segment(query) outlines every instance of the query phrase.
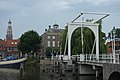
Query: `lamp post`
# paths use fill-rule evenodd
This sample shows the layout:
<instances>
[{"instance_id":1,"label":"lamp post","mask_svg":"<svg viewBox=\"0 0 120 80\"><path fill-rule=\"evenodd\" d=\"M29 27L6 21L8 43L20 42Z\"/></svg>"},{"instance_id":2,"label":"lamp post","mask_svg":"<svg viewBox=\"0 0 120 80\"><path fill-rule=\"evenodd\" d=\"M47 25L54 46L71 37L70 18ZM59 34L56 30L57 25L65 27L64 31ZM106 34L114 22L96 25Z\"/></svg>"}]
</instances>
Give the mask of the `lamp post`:
<instances>
[{"instance_id":1,"label":"lamp post","mask_svg":"<svg viewBox=\"0 0 120 80\"><path fill-rule=\"evenodd\" d=\"M116 31L114 26L113 29L113 63L116 63L115 58L115 35Z\"/></svg>"}]
</instances>

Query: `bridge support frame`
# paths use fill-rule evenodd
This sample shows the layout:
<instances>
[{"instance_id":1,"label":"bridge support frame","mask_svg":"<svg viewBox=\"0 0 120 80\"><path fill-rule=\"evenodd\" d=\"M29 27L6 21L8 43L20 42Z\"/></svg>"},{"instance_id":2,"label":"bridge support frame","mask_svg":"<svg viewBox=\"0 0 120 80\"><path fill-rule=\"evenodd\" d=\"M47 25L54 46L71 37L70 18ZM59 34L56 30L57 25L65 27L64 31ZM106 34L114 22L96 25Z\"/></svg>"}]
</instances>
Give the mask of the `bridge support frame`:
<instances>
[{"instance_id":1,"label":"bridge support frame","mask_svg":"<svg viewBox=\"0 0 120 80\"><path fill-rule=\"evenodd\" d=\"M97 23L87 22L72 22L68 24L68 33L67 37L68 41L68 58L70 61L71 57L71 38L73 33L77 28L82 27L87 27L92 30L95 36L96 44L96 60L99 61L99 31L98 24Z\"/></svg>"}]
</instances>

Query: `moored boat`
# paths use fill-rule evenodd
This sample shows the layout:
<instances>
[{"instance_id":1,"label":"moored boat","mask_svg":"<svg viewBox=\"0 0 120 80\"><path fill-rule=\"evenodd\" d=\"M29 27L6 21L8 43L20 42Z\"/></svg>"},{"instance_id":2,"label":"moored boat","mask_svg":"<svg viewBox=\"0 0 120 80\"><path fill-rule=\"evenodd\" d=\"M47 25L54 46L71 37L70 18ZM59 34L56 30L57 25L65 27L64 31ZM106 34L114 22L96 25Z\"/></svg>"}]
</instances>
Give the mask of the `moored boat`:
<instances>
[{"instance_id":1,"label":"moored boat","mask_svg":"<svg viewBox=\"0 0 120 80\"><path fill-rule=\"evenodd\" d=\"M0 61L0 68L20 68L20 64L25 62L27 58L21 58L19 59L12 60L6 61Z\"/></svg>"}]
</instances>

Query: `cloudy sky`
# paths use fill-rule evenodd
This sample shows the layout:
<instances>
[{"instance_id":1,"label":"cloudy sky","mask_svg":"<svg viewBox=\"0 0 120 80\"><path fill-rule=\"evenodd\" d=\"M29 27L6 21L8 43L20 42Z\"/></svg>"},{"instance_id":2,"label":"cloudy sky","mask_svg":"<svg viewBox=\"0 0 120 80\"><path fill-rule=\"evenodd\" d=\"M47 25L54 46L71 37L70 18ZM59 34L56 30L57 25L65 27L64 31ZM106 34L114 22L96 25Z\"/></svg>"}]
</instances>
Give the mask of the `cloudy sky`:
<instances>
[{"instance_id":1,"label":"cloudy sky","mask_svg":"<svg viewBox=\"0 0 120 80\"><path fill-rule=\"evenodd\" d=\"M107 33L111 30L113 26L120 27L120 0L0 0L0 38L5 38L7 26L7 23L9 19L9 17L12 22L14 39L15 38L18 38L25 32L29 30L33 30L37 31L40 35L43 33L45 28L48 28L48 25L52 25L56 22L57 23L62 27L60 28L64 28L65 25L72 20L77 16L79 15L81 11L86 12L97 12L106 13L110 13L110 16L104 19L103 22L103 28L102 30L106 33Z\"/></svg>"}]
</instances>

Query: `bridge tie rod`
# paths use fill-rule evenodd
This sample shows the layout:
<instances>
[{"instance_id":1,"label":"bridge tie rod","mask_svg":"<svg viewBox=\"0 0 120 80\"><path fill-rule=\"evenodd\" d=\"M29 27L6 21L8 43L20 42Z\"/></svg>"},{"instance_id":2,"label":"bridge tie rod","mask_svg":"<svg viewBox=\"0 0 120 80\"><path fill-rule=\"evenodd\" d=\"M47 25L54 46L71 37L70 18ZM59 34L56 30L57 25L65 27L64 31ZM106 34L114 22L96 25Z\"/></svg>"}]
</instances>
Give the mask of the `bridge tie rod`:
<instances>
[{"instance_id":1,"label":"bridge tie rod","mask_svg":"<svg viewBox=\"0 0 120 80\"><path fill-rule=\"evenodd\" d=\"M102 17L96 21L94 23L105 18L106 17L110 15L109 13L97 13L87 12L89 13L85 12L87 13L81 12L81 14L77 16L74 20L70 21L73 23L75 21L84 14L88 14L95 15L106 15Z\"/></svg>"}]
</instances>

